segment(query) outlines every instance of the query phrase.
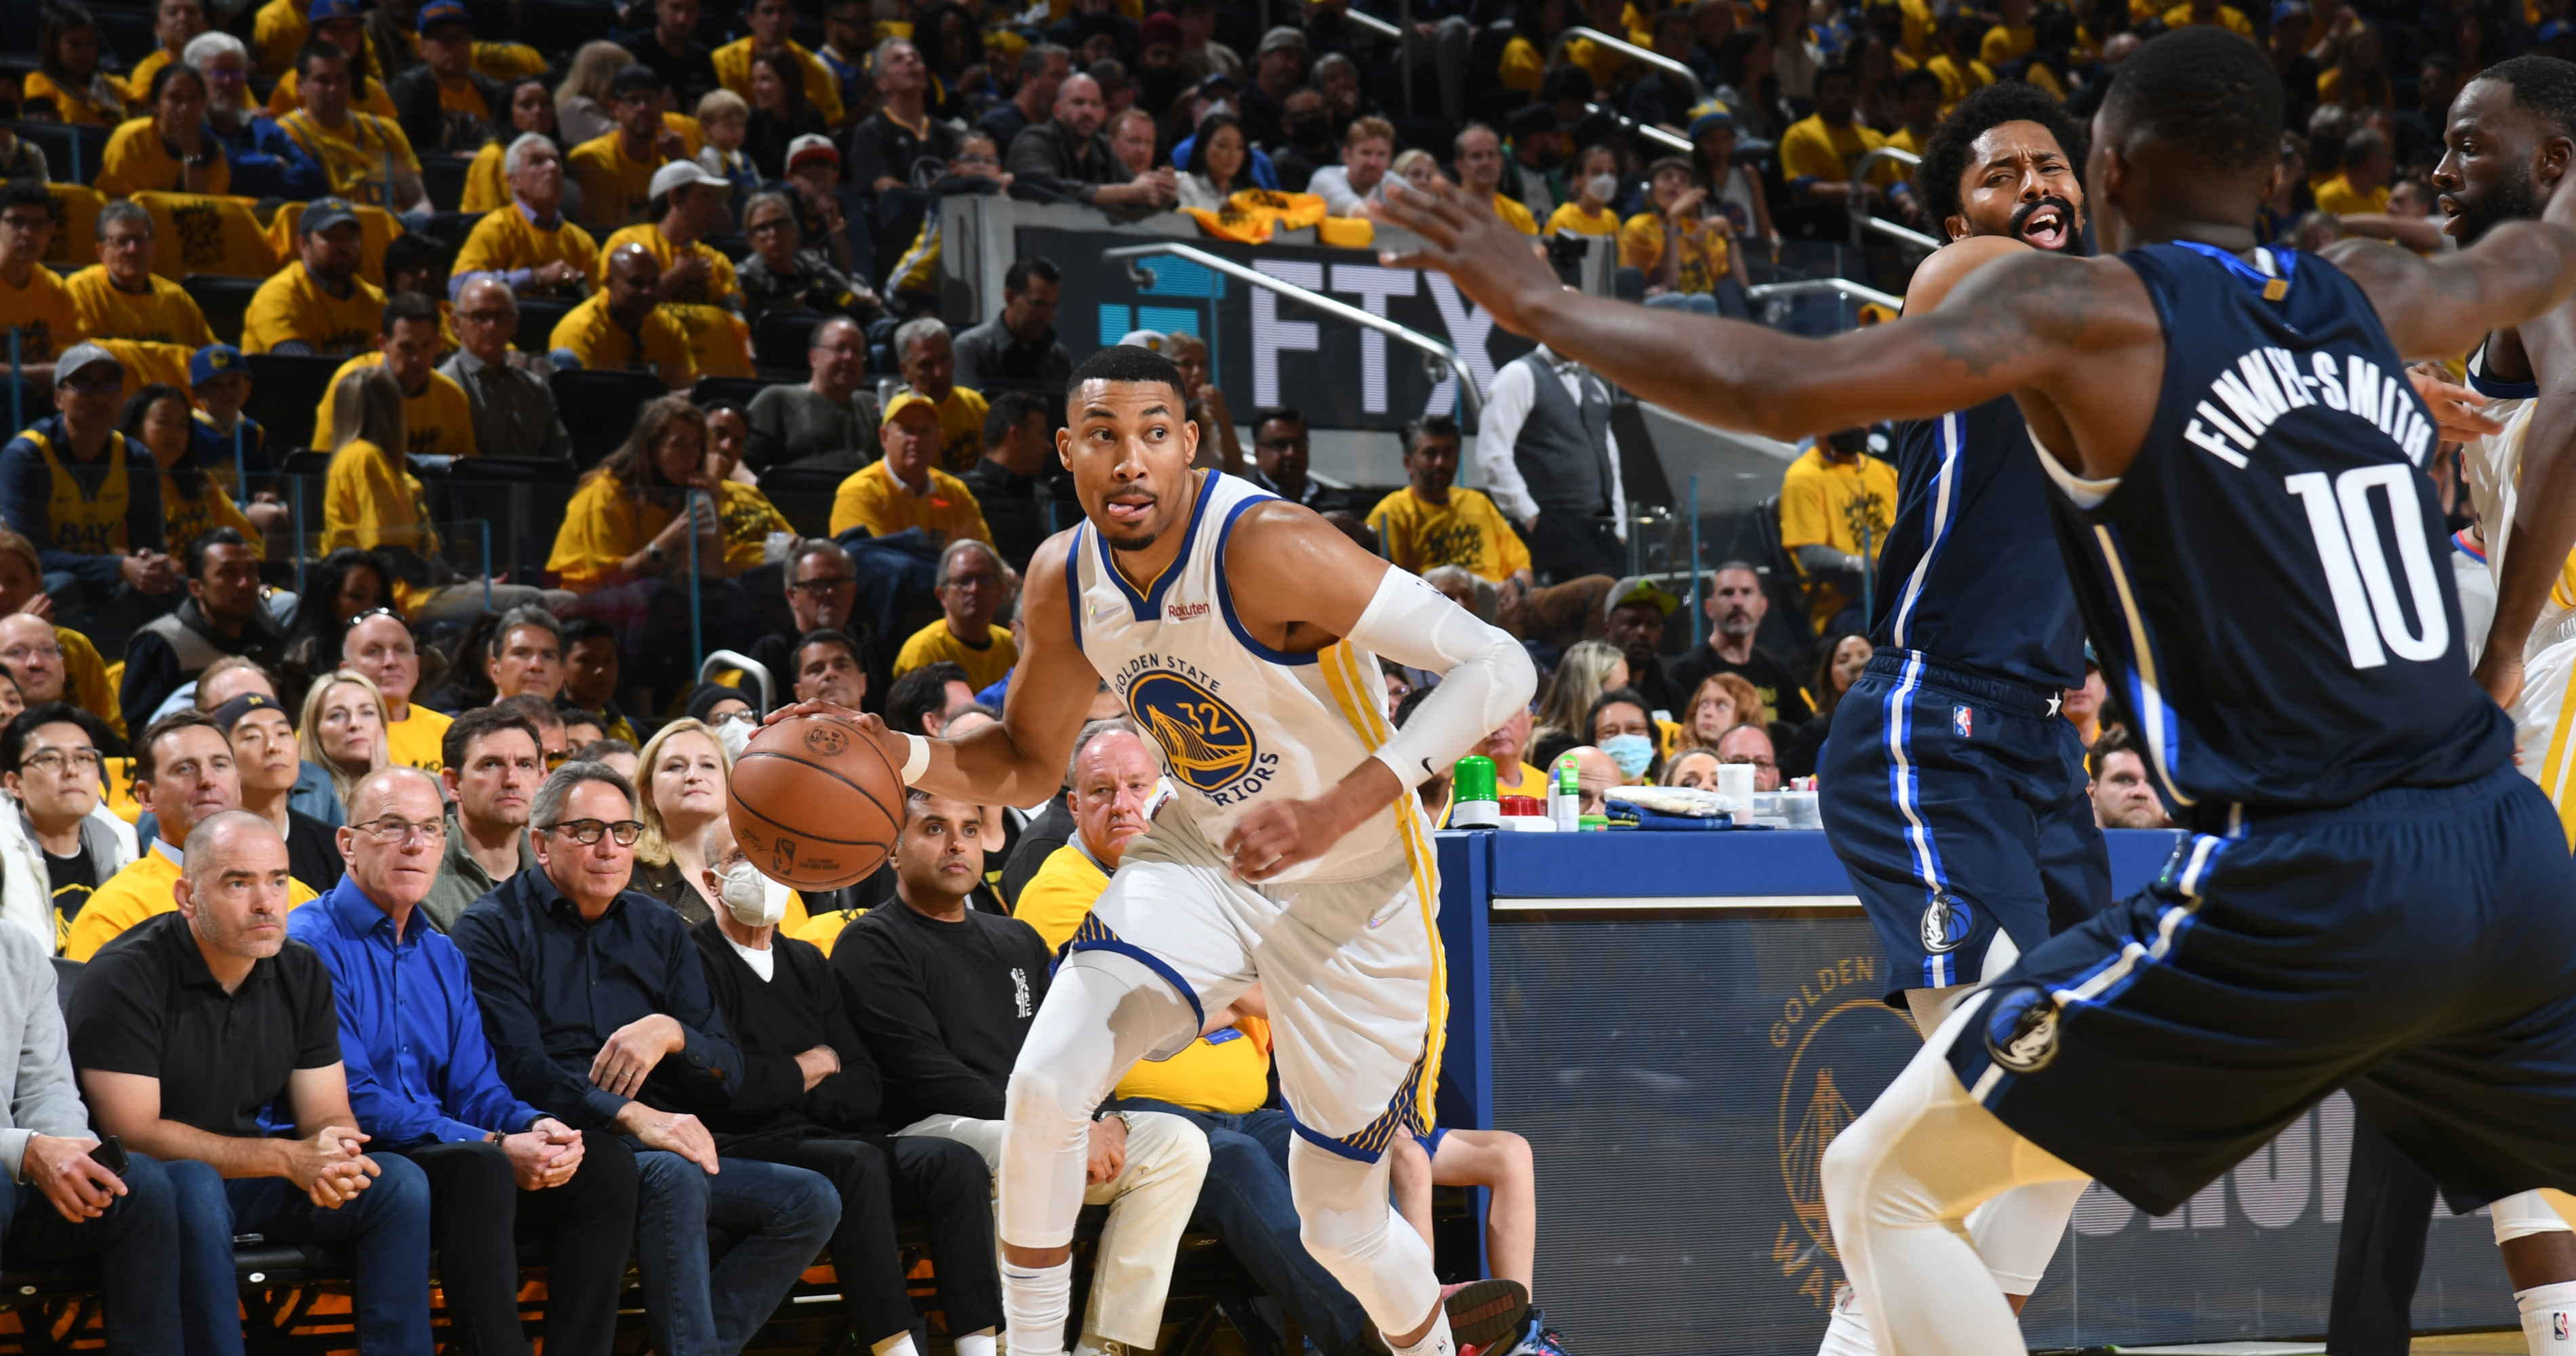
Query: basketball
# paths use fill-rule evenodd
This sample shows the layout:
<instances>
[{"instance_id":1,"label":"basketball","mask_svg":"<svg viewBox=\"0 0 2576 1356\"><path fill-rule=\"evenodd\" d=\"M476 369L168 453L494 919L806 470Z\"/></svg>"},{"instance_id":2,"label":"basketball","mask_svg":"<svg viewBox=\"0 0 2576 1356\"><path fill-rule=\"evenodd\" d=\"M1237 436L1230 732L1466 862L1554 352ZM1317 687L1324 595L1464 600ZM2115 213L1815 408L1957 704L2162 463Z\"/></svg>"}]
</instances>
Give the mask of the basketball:
<instances>
[{"instance_id":1,"label":"basketball","mask_svg":"<svg viewBox=\"0 0 2576 1356\"><path fill-rule=\"evenodd\" d=\"M854 724L838 717L809 715L788 718L755 733L732 769L728 815L740 846L756 868L771 878L798 890L827 890L852 885L882 865L901 826L904 791L896 765Z\"/></svg>"}]
</instances>

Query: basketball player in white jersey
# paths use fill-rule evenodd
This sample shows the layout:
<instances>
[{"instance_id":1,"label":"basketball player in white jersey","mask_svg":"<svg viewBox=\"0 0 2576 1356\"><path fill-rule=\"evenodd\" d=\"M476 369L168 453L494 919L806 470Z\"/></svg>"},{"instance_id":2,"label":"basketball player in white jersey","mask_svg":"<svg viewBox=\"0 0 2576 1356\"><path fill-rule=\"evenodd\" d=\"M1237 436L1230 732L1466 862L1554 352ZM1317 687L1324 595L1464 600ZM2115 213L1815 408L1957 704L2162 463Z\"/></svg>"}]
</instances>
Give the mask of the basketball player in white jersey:
<instances>
[{"instance_id":1,"label":"basketball player in white jersey","mask_svg":"<svg viewBox=\"0 0 2576 1356\"><path fill-rule=\"evenodd\" d=\"M1446 1014L1430 830L1412 793L1529 701L1536 677L1519 643L1350 541L1316 514L1225 475L1191 470L1198 439L1177 367L1142 347L1103 348L1073 373L1059 455L1073 475L1087 521L1047 542L1032 560L1022 598L1026 637L1003 721L950 740L891 734L874 718L834 708L878 737L910 788L985 803L1031 804L1055 793L1100 679L1156 743L1180 797L1132 847L1073 941L1029 1033L1010 1081L999 1199L1008 1348L1016 1356L1061 1353L1071 1288L1070 1251L1094 1110L1136 1059L1172 1056L1254 983L1268 996L1283 1097L1296 1125L1289 1170L1305 1246L1362 1304L1397 1356L1439 1356L1511 1334L1527 1301L1481 1297L1453 1337L1429 1246L1390 1208L1384 1147L1395 1135L1428 1129ZM1386 720L1379 658L1444 676L1400 732Z\"/></svg>"}]
</instances>

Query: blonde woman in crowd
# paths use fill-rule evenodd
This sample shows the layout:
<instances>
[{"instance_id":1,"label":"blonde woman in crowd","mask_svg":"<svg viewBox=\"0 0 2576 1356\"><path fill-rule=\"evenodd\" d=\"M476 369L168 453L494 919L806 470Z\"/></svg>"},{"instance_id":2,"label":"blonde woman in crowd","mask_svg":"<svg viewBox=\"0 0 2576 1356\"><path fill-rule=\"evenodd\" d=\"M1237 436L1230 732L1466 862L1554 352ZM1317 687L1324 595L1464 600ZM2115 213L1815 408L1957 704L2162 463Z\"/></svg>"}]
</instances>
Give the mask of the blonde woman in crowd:
<instances>
[{"instance_id":1,"label":"blonde woman in crowd","mask_svg":"<svg viewBox=\"0 0 2576 1356\"><path fill-rule=\"evenodd\" d=\"M1624 654L1604 641L1582 641L1567 649L1556 668L1537 710L1537 724L1532 733L1533 765L1544 769L1552 766L1556 757L1567 749L1589 743L1591 706L1604 692L1628 685L1628 669Z\"/></svg>"},{"instance_id":2,"label":"blonde woman in crowd","mask_svg":"<svg viewBox=\"0 0 2576 1356\"><path fill-rule=\"evenodd\" d=\"M717 903L704 897L700 886L706 866L703 853L704 828L726 814L731 759L720 741L704 722L684 718L665 725L644 747L638 760L636 786L639 818L646 826L635 847L635 865L630 887L668 903L692 926L711 918ZM791 930L806 921L802 902L791 894L781 927Z\"/></svg>"},{"instance_id":3,"label":"blonde woman in crowd","mask_svg":"<svg viewBox=\"0 0 2576 1356\"><path fill-rule=\"evenodd\" d=\"M566 150L611 132L616 126L607 108L610 85L616 74L636 59L622 46L606 41L593 41L580 47L564 80L555 89L556 135Z\"/></svg>"},{"instance_id":4,"label":"blonde woman in crowd","mask_svg":"<svg viewBox=\"0 0 2576 1356\"><path fill-rule=\"evenodd\" d=\"M387 765L389 758L386 732L389 723L382 693L370 679L352 669L339 669L316 681L306 696L298 725L298 738L302 757L328 771L340 802L346 805L356 784L367 775Z\"/></svg>"}]
</instances>

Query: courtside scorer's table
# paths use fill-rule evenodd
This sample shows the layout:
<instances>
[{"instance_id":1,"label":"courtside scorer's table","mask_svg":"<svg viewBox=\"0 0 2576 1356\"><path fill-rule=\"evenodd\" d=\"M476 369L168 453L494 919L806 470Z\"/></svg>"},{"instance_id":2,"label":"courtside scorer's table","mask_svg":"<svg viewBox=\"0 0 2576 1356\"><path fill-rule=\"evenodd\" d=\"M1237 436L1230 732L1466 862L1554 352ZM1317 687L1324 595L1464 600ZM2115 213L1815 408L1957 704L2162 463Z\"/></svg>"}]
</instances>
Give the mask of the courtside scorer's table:
<instances>
[{"instance_id":1,"label":"courtside scorer's table","mask_svg":"<svg viewBox=\"0 0 2576 1356\"><path fill-rule=\"evenodd\" d=\"M1873 1100L1921 1043L1907 1018L1883 1004L1880 948L1820 831L1673 833L1625 831L1571 835L1449 831L1437 834L1450 1013L1439 1097L1443 1125L1510 1128L1532 1141L1538 1168L1537 1301L1583 1356L1731 1353L1813 1356L1841 1265L1830 1251L1817 1169L1825 1144ZM2171 1215L2151 1219L2098 1186L2088 1190L2022 1325L2033 1349L2311 1338L2323 1333L2352 1132L2352 1105L2339 1093ZM2516 1310L2485 1218L2436 1215L2415 1310L2418 1329L2513 1328ZM2109 833L2115 893L2127 894L2152 882L2180 834L2158 830Z\"/></svg>"}]
</instances>

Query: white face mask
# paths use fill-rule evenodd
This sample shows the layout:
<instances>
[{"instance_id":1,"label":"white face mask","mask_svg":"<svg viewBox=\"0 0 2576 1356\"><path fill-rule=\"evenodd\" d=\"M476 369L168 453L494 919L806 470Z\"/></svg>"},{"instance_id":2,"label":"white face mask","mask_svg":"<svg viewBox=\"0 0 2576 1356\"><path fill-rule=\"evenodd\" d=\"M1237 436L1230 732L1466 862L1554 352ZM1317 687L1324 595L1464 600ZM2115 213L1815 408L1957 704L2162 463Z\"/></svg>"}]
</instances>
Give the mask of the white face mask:
<instances>
[{"instance_id":1,"label":"white face mask","mask_svg":"<svg viewBox=\"0 0 2576 1356\"><path fill-rule=\"evenodd\" d=\"M717 740L724 745L729 759L737 761L741 759L750 739L761 727L756 719L721 719L713 727Z\"/></svg>"},{"instance_id":2,"label":"white face mask","mask_svg":"<svg viewBox=\"0 0 2576 1356\"><path fill-rule=\"evenodd\" d=\"M775 926L784 916L788 892L772 883L746 860L734 864L722 877L721 902L737 922L747 927Z\"/></svg>"},{"instance_id":3,"label":"white face mask","mask_svg":"<svg viewBox=\"0 0 2576 1356\"><path fill-rule=\"evenodd\" d=\"M1614 175L1602 174L1593 176L1585 182L1585 192L1592 200L1606 204L1616 195L1617 181Z\"/></svg>"}]
</instances>

